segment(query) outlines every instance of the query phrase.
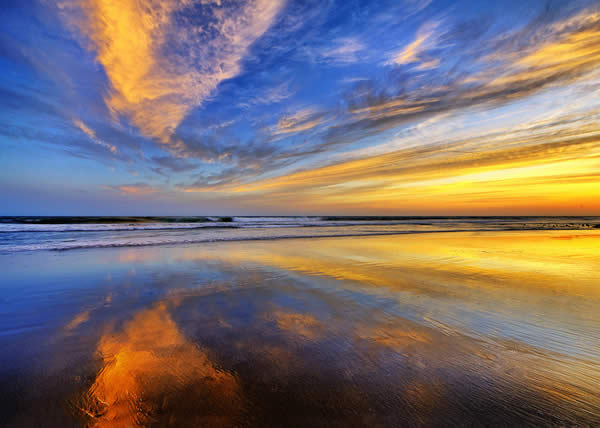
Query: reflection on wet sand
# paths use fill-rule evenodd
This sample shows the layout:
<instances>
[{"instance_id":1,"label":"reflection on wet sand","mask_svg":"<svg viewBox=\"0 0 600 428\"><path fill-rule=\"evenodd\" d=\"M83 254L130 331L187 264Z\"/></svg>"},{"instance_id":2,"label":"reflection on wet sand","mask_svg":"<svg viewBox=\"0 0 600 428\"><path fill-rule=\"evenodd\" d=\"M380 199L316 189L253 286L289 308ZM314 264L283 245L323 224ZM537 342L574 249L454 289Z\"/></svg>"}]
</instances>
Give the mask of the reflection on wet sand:
<instances>
[{"instance_id":1,"label":"reflection on wet sand","mask_svg":"<svg viewBox=\"0 0 600 428\"><path fill-rule=\"evenodd\" d=\"M161 303L154 307L137 313L134 318L126 323L121 332L114 332L103 336L98 346L103 365L94 382L77 407L91 418L91 425L99 427L121 427L144 426L151 424L186 426L230 426L240 408L237 382L234 376L215 367L204 352L185 338L169 315L167 304Z\"/></svg>"},{"instance_id":2,"label":"reflection on wet sand","mask_svg":"<svg viewBox=\"0 0 600 428\"><path fill-rule=\"evenodd\" d=\"M338 279L352 280L370 284L402 287L411 285L421 291L424 281L418 281L424 274L429 279L440 279L453 282L462 288L474 286L478 288L494 286L497 282L525 291L532 290L536 293L556 293L600 297L600 289L597 285L596 270L600 264L598 257L599 234L592 232L567 235L563 231L539 232L466 233L414 234L390 237L365 237L346 239L314 239L311 246L300 240L291 240L282 245L272 242L257 242L249 249L242 245L228 244L226 252L203 248L190 248L183 251L183 257L190 260L219 257L226 261L255 262L312 275L326 275ZM400 276L388 270L401 268L405 275Z\"/></svg>"},{"instance_id":3,"label":"reflection on wet sand","mask_svg":"<svg viewBox=\"0 0 600 428\"><path fill-rule=\"evenodd\" d=\"M272 313L272 315L280 329L290 334L295 334L313 340L317 338L317 336L321 330L321 325L313 316L309 314L291 313L277 310Z\"/></svg>"},{"instance_id":4,"label":"reflection on wet sand","mask_svg":"<svg viewBox=\"0 0 600 428\"><path fill-rule=\"evenodd\" d=\"M600 269L600 235L592 232L567 235L563 232L539 232L457 233L387 237L363 237L355 239L329 239L313 240L312 245L307 245L301 240L289 241L282 245L272 242L257 243L249 249L241 245L226 245L223 251L190 248L182 251L181 257L186 260L219 259L228 264L254 263L304 275L323 277L336 280L335 290L344 288L379 298L394 300L403 306L403 314L440 328L464 330L470 328L472 334L491 335L527 341L532 344L546 346L554 350L571 351L600 361L600 290L597 273ZM581 340L575 331L590 340Z\"/></svg>"},{"instance_id":5,"label":"reflection on wet sand","mask_svg":"<svg viewBox=\"0 0 600 428\"><path fill-rule=\"evenodd\" d=\"M84 310L76 315L65 327L65 331L71 331L75 329L81 325L82 324L88 321L90 317L90 310Z\"/></svg>"},{"instance_id":6,"label":"reflection on wet sand","mask_svg":"<svg viewBox=\"0 0 600 428\"><path fill-rule=\"evenodd\" d=\"M39 353L64 360L61 370L50 371L44 357L38 360L47 377L31 381L47 385L34 399L18 401L32 390L27 384L11 395L12 426L22 426L24 420L43 421L45 426L64 426L67 419L86 426L534 426L600 426L600 297L597 279L600 236L592 233L538 232L467 233L218 244L189 247L99 250L104 257L97 268L102 282L82 290L75 311L57 321L55 337ZM69 404L70 414L59 420L46 402L49 396ZM79 257L92 258L94 253L74 252L61 257L65 272ZM80 350L78 359L65 359L63 355ZM23 334L20 344L32 339Z\"/></svg>"}]
</instances>

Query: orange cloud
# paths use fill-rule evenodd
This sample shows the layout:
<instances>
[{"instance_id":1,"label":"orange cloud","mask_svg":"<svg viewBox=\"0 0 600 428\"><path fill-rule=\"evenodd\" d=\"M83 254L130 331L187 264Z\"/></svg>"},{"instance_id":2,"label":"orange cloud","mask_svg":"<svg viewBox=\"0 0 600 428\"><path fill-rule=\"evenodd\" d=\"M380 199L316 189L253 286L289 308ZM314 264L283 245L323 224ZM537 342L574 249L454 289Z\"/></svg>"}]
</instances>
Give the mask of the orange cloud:
<instances>
[{"instance_id":1,"label":"orange cloud","mask_svg":"<svg viewBox=\"0 0 600 428\"><path fill-rule=\"evenodd\" d=\"M511 49L494 52L484 58L484 62L499 62L500 66L469 77L464 83L473 83L478 82L484 84L474 92L468 94L470 97L496 93L499 88L514 89L514 93L509 95L513 98L521 97L528 94L532 91L554 84L564 84L597 69L600 64L600 14L586 11L568 19L561 21L547 28L542 28L543 32L536 37L536 41L524 49L517 51Z\"/></svg>"},{"instance_id":2,"label":"orange cloud","mask_svg":"<svg viewBox=\"0 0 600 428\"><path fill-rule=\"evenodd\" d=\"M185 188L188 192L213 190L241 198L260 195L262 205L271 199L279 206L286 205L291 210L319 210L323 212L345 209L355 212L422 213L535 213L557 213L556 209L564 209L571 213L600 212L600 189L597 185L600 165L600 128L596 125L579 120L564 126L560 117L556 123L536 124L501 135L491 135L452 143L415 147L374 156L347 161L253 182L204 188Z\"/></svg>"},{"instance_id":3,"label":"orange cloud","mask_svg":"<svg viewBox=\"0 0 600 428\"><path fill-rule=\"evenodd\" d=\"M118 191L123 194L132 195L142 195L154 193L160 191L160 189L156 187L153 187L144 183L138 183L136 184L127 185L109 186L104 186L105 189Z\"/></svg>"},{"instance_id":4,"label":"orange cloud","mask_svg":"<svg viewBox=\"0 0 600 428\"><path fill-rule=\"evenodd\" d=\"M399 65L422 61L421 57L424 51L433 47L435 43L435 31L439 25L439 22L428 22L419 29L415 40L400 50L394 53L388 63ZM428 60L424 62L426 68L434 68L439 62L436 60Z\"/></svg>"},{"instance_id":5,"label":"orange cloud","mask_svg":"<svg viewBox=\"0 0 600 428\"><path fill-rule=\"evenodd\" d=\"M117 2L109 0L86 0L80 5L66 1L61 6L67 20L87 39L89 49L95 51L99 62L103 67L110 81L111 87L105 98L106 104L114 115L126 115L146 135L157 138L164 143L170 143L170 136L189 111L203 102L216 88L221 81L234 77L240 72L240 63L250 45L268 29L282 6L283 1L261 0L248 1L242 8L231 7L224 13L225 6L217 5L208 9L214 14L214 21L205 28L197 26L190 20L183 21L175 19L175 15L195 6L195 2L170 0L158 1L125 0Z\"/></svg>"}]
</instances>

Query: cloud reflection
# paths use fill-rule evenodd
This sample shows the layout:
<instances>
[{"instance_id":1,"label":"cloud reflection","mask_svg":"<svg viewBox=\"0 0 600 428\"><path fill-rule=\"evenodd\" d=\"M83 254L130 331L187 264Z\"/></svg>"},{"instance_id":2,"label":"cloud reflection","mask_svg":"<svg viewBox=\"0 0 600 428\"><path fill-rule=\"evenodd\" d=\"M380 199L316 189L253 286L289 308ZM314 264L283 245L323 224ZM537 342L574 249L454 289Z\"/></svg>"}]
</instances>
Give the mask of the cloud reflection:
<instances>
[{"instance_id":1,"label":"cloud reflection","mask_svg":"<svg viewBox=\"0 0 600 428\"><path fill-rule=\"evenodd\" d=\"M186 339L172 319L166 303L160 303L155 306L137 313L131 320L126 322L121 331L114 331L103 335L98 346L98 351L102 358L102 368L79 407L90 416L92 426L105 427L130 426L145 426L154 423L190 426L194 425L229 426L240 410L239 386L234 376L218 368L200 347Z\"/></svg>"}]
</instances>

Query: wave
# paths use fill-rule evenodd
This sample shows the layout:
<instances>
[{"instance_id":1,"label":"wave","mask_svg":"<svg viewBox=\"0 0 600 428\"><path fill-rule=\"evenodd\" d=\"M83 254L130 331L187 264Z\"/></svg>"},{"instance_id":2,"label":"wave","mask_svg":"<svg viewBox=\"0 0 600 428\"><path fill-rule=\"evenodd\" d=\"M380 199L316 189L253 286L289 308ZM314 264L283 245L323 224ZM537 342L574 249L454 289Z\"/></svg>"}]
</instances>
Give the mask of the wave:
<instances>
[{"instance_id":1,"label":"wave","mask_svg":"<svg viewBox=\"0 0 600 428\"><path fill-rule=\"evenodd\" d=\"M209 236L185 239L187 238L172 239L164 238L154 240L150 239L145 239L121 241L117 240L97 241L80 241L72 240L57 242L30 244L0 247L0 253L5 252L10 253L15 252L45 250L48 251L61 251L77 249L108 248L131 247L139 247L165 245L181 245L216 242L246 241L287 239L302 238L320 238L343 237L389 235L415 233L428 233L424 231L380 231L382 232L358 233L349 232L343 233L309 234L287 234L263 236Z\"/></svg>"},{"instance_id":2,"label":"wave","mask_svg":"<svg viewBox=\"0 0 600 428\"><path fill-rule=\"evenodd\" d=\"M222 241L331 237L434 232L541 230L600 230L600 217L394 217L340 217L292 216L286 217L193 217L190 223L190 217L128 217L110 218L111 222L97 222L100 217L69 217L70 223L55 223L59 217L39 217L1 218L0 225L0 252L32 251L37 250L66 250L82 248L185 244Z\"/></svg>"},{"instance_id":3,"label":"wave","mask_svg":"<svg viewBox=\"0 0 600 428\"><path fill-rule=\"evenodd\" d=\"M355 221L337 222L328 222L288 219L284 221L280 220L274 220L268 221L261 219L246 221L238 219L230 222L218 221L203 223L96 223L84 224L80 223L68 224L26 224L0 223L0 233L35 232L40 233L63 232L94 232L127 231L140 231L153 230L157 231L205 229L224 229L251 228L266 229L271 228L306 227L351 226L368 224L379 225L394 225L400 223L387 221L359 222Z\"/></svg>"},{"instance_id":4,"label":"wave","mask_svg":"<svg viewBox=\"0 0 600 428\"><path fill-rule=\"evenodd\" d=\"M79 223L71 224L0 224L0 233L33 232L43 233L44 232L100 232L119 231L170 230L193 229L228 228L236 228L241 226L232 223L222 222L215 222L206 224L190 223L173 224L155 223L145 223L139 224L129 223L125 224L113 223L108 223L104 224L98 223L83 224Z\"/></svg>"},{"instance_id":5,"label":"wave","mask_svg":"<svg viewBox=\"0 0 600 428\"><path fill-rule=\"evenodd\" d=\"M589 230L593 228L557 227L543 227L531 225L511 228L487 226L473 227L456 227L448 228L430 227L408 228L401 226L373 225L369 227L333 227L311 228L294 227L284 228L269 228L223 229L219 231L215 229L196 230L191 233L184 230L175 231L171 233L146 231L130 233L123 233L115 232L108 234L93 235L91 239L89 234L75 233L63 239L59 239L50 234L24 239L17 238L0 241L0 253L9 253L26 251L49 250L63 250L118 247L134 247L164 245L180 245L227 241L268 240L299 238L316 238L349 237L426 233L523 231L528 230L553 230L557 231L572 230Z\"/></svg>"},{"instance_id":6,"label":"wave","mask_svg":"<svg viewBox=\"0 0 600 428\"><path fill-rule=\"evenodd\" d=\"M158 223L194 223L217 222L232 222L234 217L228 216L191 216L185 217L163 216L51 216L34 216L32 217L18 216L7 217L0 217L0 224L32 224L36 225L69 224L120 224L124 223L131 224Z\"/></svg>"},{"instance_id":7,"label":"wave","mask_svg":"<svg viewBox=\"0 0 600 428\"><path fill-rule=\"evenodd\" d=\"M168 216L108 217L97 216L93 217L43 217L14 217L0 217L0 232L26 232L30 231L43 232L72 231L147 230L194 228L230 227L323 226L344 226L357 224L418 224L422 225L463 223L470 224L512 224L519 223L570 224L590 226L600 223L600 217L533 217L529 216L503 217L459 216L446 217L426 216L204 216L172 217Z\"/></svg>"}]
</instances>

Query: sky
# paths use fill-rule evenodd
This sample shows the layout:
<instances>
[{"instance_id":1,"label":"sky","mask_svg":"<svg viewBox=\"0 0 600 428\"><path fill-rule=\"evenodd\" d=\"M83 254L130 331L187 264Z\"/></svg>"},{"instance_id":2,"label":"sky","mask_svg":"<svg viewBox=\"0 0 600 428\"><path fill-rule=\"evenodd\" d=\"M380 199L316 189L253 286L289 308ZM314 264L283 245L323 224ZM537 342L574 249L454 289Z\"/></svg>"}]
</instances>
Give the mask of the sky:
<instances>
[{"instance_id":1,"label":"sky","mask_svg":"<svg viewBox=\"0 0 600 428\"><path fill-rule=\"evenodd\" d=\"M501 0L497 2L433 0L286 0L2 0L0 18L0 215L600 215L600 2L584 0Z\"/></svg>"}]
</instances>

